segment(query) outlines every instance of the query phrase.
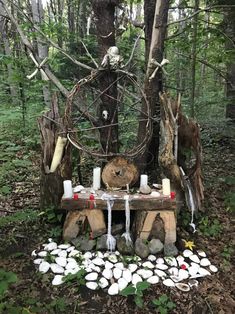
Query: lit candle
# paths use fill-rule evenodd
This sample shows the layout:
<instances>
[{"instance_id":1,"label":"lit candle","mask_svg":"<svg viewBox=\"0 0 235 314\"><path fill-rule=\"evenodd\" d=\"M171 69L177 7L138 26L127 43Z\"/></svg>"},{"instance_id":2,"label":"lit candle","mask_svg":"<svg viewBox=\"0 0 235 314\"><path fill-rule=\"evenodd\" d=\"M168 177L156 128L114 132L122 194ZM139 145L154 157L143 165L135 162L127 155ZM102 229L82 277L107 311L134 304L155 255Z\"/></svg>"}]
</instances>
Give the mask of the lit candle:
<instances>
[{"instance_id":1,"label":"lit candle","mask_svg":"<svg viewBox=\"0 0 235 314\"><path fill-rule=\"evenodd\" d=\"M100 189L101 179L101 168L99 167L97 167L93 169L93 189L96 190Z\"/></svg>"},{"instance_id":2,"label":"lit candle","mask_svg":"<svg viewBox=\"0 0 235 314\"><path fill-rule=\"evenodd\" d=\"M162 187L163 195L165 196L169 196L171 191L170 188L170 180L168 178L164 178L163 180L162 178Z\"/></svg>"},{"instance_id":3,"label":"lit candle","mask_svg":"<svg viewBox=\"0 0 235 314\"><path fill-rule=\"evenodd\" d=\"M63 180L64 194L64 198L71 198L73 197L72 182L71 180L65 180L64 182Z\"/></svg>"},{"instance_id":4,"label":"lit candle","mask_svg":"<svg viewBox=\"0 0 235 314\"><path fill-rule=\"evenodd\" d=\"M142 176L141 174L140 181L140 187L148 185L148 176L143 174Z\"/></svg>"}]
</instances>

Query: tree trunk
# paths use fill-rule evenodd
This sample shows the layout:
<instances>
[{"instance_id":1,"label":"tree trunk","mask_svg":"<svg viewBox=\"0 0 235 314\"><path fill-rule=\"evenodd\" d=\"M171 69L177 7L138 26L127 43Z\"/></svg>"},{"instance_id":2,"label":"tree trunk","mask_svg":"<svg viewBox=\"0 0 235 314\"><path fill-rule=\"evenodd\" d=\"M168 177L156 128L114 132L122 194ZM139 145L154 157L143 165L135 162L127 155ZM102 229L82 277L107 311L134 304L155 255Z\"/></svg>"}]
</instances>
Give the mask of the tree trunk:
<instances>
[{"instance_id":1,"label":"tree trunk","mask_svg":"<svg viewBox=\"0 0 235 314\"><path fill-rule=\"evenodd\" d=\"M41 0L31 0L32 12L33 16L33 20L36 25L38 25L42 22L44 18L44 14ZM43 44L42 40L38 35L37 38L37 46L38 54L40 61L43 61L48 55L48 48L46 44ZM43 96L45 105L48 107L50 106L50 101L51 97L49 88L49 84L42 75L41 77L45 84L42 88Z\"/></svg>"},{"instance_id":2,"label":"tree trunk","mask_svg":"<svg viewBox=\"0 0 235 314\"><path fill-rule=\"evenodd\" d=\"M115 46L115 35L114 20L115 8L119 1L111 0L112 1L104 0L92 0L92 7L94 12L97 36L98 43L99 47L99 55L101 60L107 52L110 46ZM118 114L117 91L117 74L113 71L105 71L105 72L100 80L99 90L103 93L101 97L102 102L98 110L100 125L118 124ZM118 125L115 126L103 128L100 129L100 139L103 150L106 153L110 152L117 153L119 148L118 139ZM108 117L105 121L102 114L106 110L108 114Z\"/></svg>"},{"instance_id":3,"label":"tree trunk","mask_svg":"<svg viewBox=\"0 0 235 314\"><path fill-rule=\"evenodd\" d=\"M160 68L153 79L149 80L150 77L154 70L152 63L152 59L153 59L160 63L163 58L164 42L166 34L169 4L169 0L163 1L164 0L150 1L145 0L145 22L146 44L146 55L148 62L144 90L150 106L151 116L151 124L149 132L149 142L146 146L145 153L136 161L141 172L144 172L148 163L147 170L155 168L158 156L159 144L160 117L159 94L162 90L162 74ZM146 121L139 123L138 140L141 144L147 131L146 128ZM141 110L142 112L140 119L146 119L146 105L143 105Z\"/></svg>"}]
</instances>

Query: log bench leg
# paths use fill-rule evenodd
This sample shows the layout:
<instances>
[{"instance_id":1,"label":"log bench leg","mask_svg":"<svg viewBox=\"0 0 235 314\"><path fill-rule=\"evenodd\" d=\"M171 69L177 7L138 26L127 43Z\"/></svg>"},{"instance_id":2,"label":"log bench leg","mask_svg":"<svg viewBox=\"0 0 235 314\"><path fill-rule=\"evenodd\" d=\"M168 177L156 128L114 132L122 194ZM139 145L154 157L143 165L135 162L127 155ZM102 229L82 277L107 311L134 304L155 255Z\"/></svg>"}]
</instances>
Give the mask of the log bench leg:
<instances>
[{"instance_id":1,"label":"log bench leg","mask_svg":"<svg viewBox=\"0 0 235 314\"><path fill-rule=\"evenodd\" d=\"M163 220L165 232L165 244L174 243L176 242L176 221L175 212L173 211L159 211L161 219Z\"/></svg>"}]
</instances>

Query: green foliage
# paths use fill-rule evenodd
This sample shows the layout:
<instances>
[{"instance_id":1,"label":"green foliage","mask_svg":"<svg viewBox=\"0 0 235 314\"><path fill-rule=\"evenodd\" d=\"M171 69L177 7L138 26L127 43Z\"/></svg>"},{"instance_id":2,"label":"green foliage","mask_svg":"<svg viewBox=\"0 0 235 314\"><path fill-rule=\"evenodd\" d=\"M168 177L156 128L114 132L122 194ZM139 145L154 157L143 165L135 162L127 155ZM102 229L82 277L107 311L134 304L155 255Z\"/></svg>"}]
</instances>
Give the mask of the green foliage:
<instances>
[{"instance_id":1,"label":"green foliage","mask_svg":"<svg viewBox=\"0 0 235 314\"><path fill-rule=\"evenodd\" d=\"M130 285L123 289L120 293L123 296L128 296L133 295L134 297L134 301L137 306L141 308L143 307L143 292L149 288L150 287L150 283L149 283L145 281L141 282L138 282L136 285L136 287L132 285Z\"/></svg>"},{"instance_id":2,"label":"green foliage","mask_svg":"<svg viewBox=\"0 0 235 314\"><path fill-rule=\"evenodd\" d=\"M0 269L0 299L2 298L10 285L17 282L17 275L14 273L10 271L10 272L3 270L5 269Z\"/></svg>"},{"instance_id":3,"label":"green foliage","mask_svg":"<svg viewBox=\"0 0 235 314\"><path fill-rule=\"evenodd\" d=\"M85 283L85 277L86 273L85 269L83 269L79 270L76 274L68 274L64 279L65 283L70 284L74 284L75 282L78 286L80 285L84 285Z\"/></svg>"},{"instance_id":4,"label":"green foliage","mask_svg":"<svg viewBox=\"0 0 235 314\"><path fill-rule=\"evenodd\" d=\"M14 213L8 216L5 216L1 217L0 222L0 227L4 227L4 226L17 223L27 222L33 221L38 219L38 212L32 209L26 209L22 211L17 211Z\"/></svg>"},{"instance_id":5,"label":"green foliage","mask_svg":"<svg viewBox=\"0 0 235 314\"><path fill-rule=\"evenodd\" d=\"M153 303L156 307L160 314L165 314L169 313L169 311L173 310L175 307L176 306L174 302L171 301L167 295L164 294L159 297L159 298L152 301Z\"/></svg>"},{"instance_id":6,"label":"green foliage","mask_svg":"<svg viewBox=\"0 0 235 314\"><path fill-rule=\"evenodd\" d=\"M214 238L218 237L221 233L223 229L223 228L220 223L218 219L212 219L207 216L206 216L202 218L199 223L199 228L200 232L202 232L205 236L210 237L214 237Z\"/></svg>"}]
</instances>

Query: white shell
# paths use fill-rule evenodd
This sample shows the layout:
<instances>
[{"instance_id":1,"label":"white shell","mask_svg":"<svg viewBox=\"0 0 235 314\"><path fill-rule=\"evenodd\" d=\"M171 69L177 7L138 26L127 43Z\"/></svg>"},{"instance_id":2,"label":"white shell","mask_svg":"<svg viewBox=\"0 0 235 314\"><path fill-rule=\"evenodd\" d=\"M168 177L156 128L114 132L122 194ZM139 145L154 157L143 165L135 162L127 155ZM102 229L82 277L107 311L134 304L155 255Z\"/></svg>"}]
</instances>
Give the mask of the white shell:
<instances>
[{"instance_id":1,"label":"white shell","mask_svg":"<svg viewBox=\"0 0 235 314\"><path fill-rule=\"evenodd\" d=\"M130 270L129 269L125 269L123 272L122 276L128 283L131 282L132 278L132 274Z\"/></svg>"},{"instance_id":2,"label":"white shell","mask_svg":"<svg viewBox=\"0 0 235 314\"><path fill-rule=\"evenodd\" d=\"M124 264L121 262L119 262L115 264L115 267L121 270L124 270Z\"/></svg>"},{"instance_id":3,"label":"white shell","mask_svg":"<svg viewBox=\"0 0 235 314\"><path fill-rule=\"evenodd\" d=\"M152 255L149 255L148 258L149 262L150 260L151 262L156 261L156 256Z\"/></svg>"},{"instance_id":4,"label":"white shell","mask_svg":"<svg viewBox=\"0 0 235 314\"><path fill-rule=\"evenodd\" d=\"M157 264L164 264L164 262L165 262L163 258L158 258L156 261Z\"/></svg>"},{"instance_id":5,"label":"white shell","mask_svg":"<svg viewBox=\"0 0 235 314\"><path fill-rule=\"evenodd\" d=\"M113 273L111 269L104 269L102 273L103 276L107 279L111 279L113 277Z\"/></svg>"},{"instance_id":6,"label":"white shell","mask_svg":"<svg viewBox=\"0 0 235 314\"><path fill-rule=\"evenodd\" d=\"M79 256L81 253L81 252L75 249L73 250L69 253L69 257L75 256Z\"/></svg>"},{"instance_id":7,"label":"white shell","mask_svg":"<svg viewBox=\"0 0 235 314\"><path fill-rule=\"evenodd\" d=\"M104 267L108 269L112 269L114 266L114 264L108 261L106 261Z\"/></svg>"},{"instance_id":8,"label":"white shell","mask_svg":"<svg viewBox=\"0 0 235 314\"><path fill-rule=\"evenodd\" d=\"M130 264L129 263L128 268L132 273L136 271L138 267L136 264Z\"/></svg>"},{"instance_id":9,"label":"white shell","mask_svg":"<svg viewBox=\"0 0 235 314\"><path fill-rule=\"evenodd\" d=\"M58 248L63 249L67 249L72 245L70 244L60 244L58 247Z\"/></svg>"},{"instance_id":10,"label":"white shell","mask_svg":"<svg viewBox=\"0 0 235 314\"><path fill-rule=\"evenodd\" d=\"M190 291L190 286L188 284L182 283L176 283L175 286L180 290L184 292L186 292Z\"/></svg>"},{"instance_id":11,"label":"white shell","mask_svg":"<svg viewBox=\"0 0 235 314\"><path fill-rule=\"evenodd\" d=\"M93 271L94 270L90 267L86 267L85 269L87 273L89 273Z\"/></svg>"},{"instance_id":12,"label":"white shell","mask_svg":"<svg viewBox=\"0 0 235 314\"><path fill-rule=\"evenodd\" d=\"M88 281L93 281L97 280L98 276L98 274L96 272L92 272L90 273L85 276L85 279Z\"/></svg>"},{"instance_id":13,"label":"white shell","mask_svg":"<svg viewBox=\"0 0 235 314\"><path fill-rule=\"evenodd\" d=\"M102 277L101 279L100 277L99 283L98 281L99 286L103 289L107 287L109 284L108 280L106 278Z\"/></svg>"},{"instance_id":14,"label":"white shell","mask_svg":"<svg viewBox=\"0 0 235 314\"><path fill-rule=\"evenodd\" d=\"M194 254L192 255L191 256L190 254L189 259L196 263L200 263L200 260L198 256Z\"/></svg>"},{"instance_id":15,"label":"white shell","mask_svg":"<svg viewBox=\"0 0 235 314\"><path fill-rule=\"evenodd\" d=\"M101 268L100 267L93 264L90 264L90 268L96 272L99 273L101 272Z\"/></svg>"},{"instance_id":16,"label":"white shell","mask_svg":"<svg viewBox=\"0 0 235 314\"><path fill-rule=\"evenodd\" d=\"M165 257L165 259L166 263L172 267L174 266L178 266L177 260L173 257Z\"/></svg>"},{"instance_id":17,"label":"white shell","mask_svg":"<svg viewBox=\"0 0 235 314\"><path fill-rule=\"evenodd\" d=\"M119 251L115 251L115 255L119 256L120 254L120 252Z\"/></svg>"},{"instance_id":18,"label":"white shell","mask_svg":"<svg viewBox=\"0 0 235 314\"><path fill-rule=\"evenodd\" d=\"M193 253L191 250L186 249L186 250L183 251L183 255L184 257L188 257L194 254Z\"/></svg>"},{"instance_id":19,"label":"white shell","mask_svg":"<svg viewBox=\"0 0 235 314\"><path fill-rule=\"evenodd\" d=\"M118 283L113 283L109 288L108 290L108 294L111 295L117 295L119 291L119 287Z\"/></svg>"},{"instance_id":20,"label":"white shell","mask_svg":"<svg viewBox=\"0 0 235 314\"><path fill-rule=\"evenodd\" d=\"M36 257L37 256L36 251L37 250L33 250L31 254L32 257Z\"/></svg>"},{"instance_id":21,"label":"white shell","mask_svg":"<svg viewBox=\"0 0 235 314\"><path fill-rule=\"evenodd\" d=\"M192 266L198 269L200 268L200 265L198 263L192 262L191 261L191 266Z\"/></svg>"},{"instance_id":22,"label":"white shell","mask_svg":"<svg viewBox=\"0 0 235 314\"><path fill-rule=\"evenodd\" d=\"M187 270L181 269L179 271L178 278L179 276L179 281L186 279L189 277L189 272Z\"/></svg>"},{"instance_id":23,"label":"white shell","mask_svg":"<svg viewBox=\"0 0 235 314\"><path fill-rule=\"evenodd\" d=\"M82 256L86 259L91 259L92 257L92 253L91 252L87 252Z\"/></svg>"},{"instance_id":24,"label":"white shell","mask_svg":"<svg viewBox=\"0 0 235 314\"><path fill-rule=\"evenodd\" d=\"M156 264L156 268L159 269L164 270L168 269L168 266L164 264Z\"/></svg>"},{"instance_id":25,"label":"white shell","mask_svg":"<svg viewBox=\"0 0 235 314\"><path fill-rule=\"evenodd\" d=\"M209 259L205 258L202 258L200 262L200 265L204 267L211 265L211 261L210 263Z\"/></svg>"},{"instance_id":26,"label":"white shell","mask_svg":"<svg viewBox=\"0 0 235 314\"><path fill-rule=\"evenodd\" d=\"M199 282L198 281L194 279L191 279L188 281L188 285L191 287L195 286L196 288L198 286Z\"/></svg>"},{"instance_id":27,"label":"white shell","mask_svg":"<svg viewBox=\"0 0 235 314\"><path fill-rule=\"evenodd\" d=\"M102 252L98 251L97 250L96 255L98 258L102 258L103 259L104 258L104 254Z\"/></svg>"},{"instance_id":28,"label":"white shell","mask_svg":"<svg viewBox=\"0 0 235 314\"><path fill-rule=\"evenodd\" d=\"M76 248L74 246L70 246L67 250L67 252L70 252L74 250Z\"/></svg>"},{"instance_id":29,"label":"white shell","mask_svg":"<svg viewBox=\"0 0 235 314\"><path fill-rule=\"evenodd\" d=\"M46 257L48 253L47 251L42 251L38 253L38 256L41 257Z\"/></svg>"},{"instance_id":30,"label":"white shell","mask_svg":"<svg viewBox=\"0 0 235 314\"><path fill-rule=\"evenodd\" d=\"M99 285L95 282L89 281L91 282L86 282L86 287L92 290L96 290L98 286Z\"/></svg>"},{"instance_id":31,"label":"white shell","mask_svg":"<svg viewBox=\"0 0 235 314\"><path fill-rule=\"evenodd\" d=\"M218 271L218 268L214 265L210 265L209 268L213 273L214 271L214 273Z\"/></svg>"},{"instance_id":32,"label":"white shell","mask_svg":"<svg viewBox=\"0 0 235 314\"><path fill-rule=\"evenodd\" d=\"M144 268L144 272L143 270L141 277L142 275L143 279L146 279L152 276L153 276L153 271L149 270L145 270Z\"/></svg>"},{"instance_id":33,"label":"white shell","mask_svg":"<svg viewBox=\"0 0 235 314\"><path fill-rule=\"evenodd\" d=\"M52 255L58 255L59 252L61 252L61 249L56 249L52 251L49 253Z\"/></svg>"},{"instance_id":34,"label":"white shell","mask_svg":"<svg viewBox=\"0 0 235 314\"><path fill-rule=\"evenodd\" d=\"M198 268L194 266L190 266L188 269L188 271L191 277L192 276L193 276L197 274L199 268Z\"/></svg>"},{"instance_id":35,"label":"white shell","mask_svg":"<svg viewBox=\"0 0 235 314\"><path fill-rule=\"evenodd\" d=\"M51 242L45 246L45 250L51 251L57 249L57 243L53 242Z\"/></svg>"},{"instance_id":36,"label":"white shell","mask_svg":"<svg viewBox=\"0 0 235 314\"><path fill-rule=\"evenodd\" d=\"M73 192L76 193L80 192L85 189L84 186L80 185L77 185L77 186L73 188Z\"/></svg>"},{"instance_id":37,"label":"white shell","mask_svg":"<svg viewBox=\"0 0 235 314\"><path fill-rule=\"evenodd\" d=\"M155 266L149 261L147 261L143 263L142 266L145 267L150 268L148 269L153 269Z\"/></svg>"},{"instance_id":38,"label":"white shell","mask_svg":"<svg viewBox=\"0 0 235 314\"><path fill-rule=\"evenodd\" d=\"M159 197L160 195L160 193L156 191L152 191L150 195L153 197Z\"/></svg>"},{"instance_id":39,"label":"white shell","mask_svg":"<svg viewBox=\"0 0 235 314\"><path fill-rule=\"evenodd\" d=\"M168 275L163 271L158 269L154 269L154 273L158 275L160 277L165 277Z\"/></svg>"},{"instance_id":40,"label":"white shell","mask_svg":"<svg viewBox=\"0 0 235 314\"><path fill-rule=\"evenodd\" d=\"M122 270L118 268L114 268L113 271L113 275L115 279L119 279L122 275Z\"/></svg>"},{"instance_id":41,"label":"white shell","mask_svg":"<svg viewBox=\"0 0 235 314\"><path fill-rule=\"evenodd\" d=\"M65 267L67 263L67 259L64 257L56 257L55 260L56 264L58 264L60 266Z\"/></svg>"},{"instance_id":42,"label":"white shell","mask_svg":"<svg viewBox=\"0 0 235 314\"><path fill-rule=\"evenodd\" d=\"M49 237L48 242L52 242L52 238L50 238Z\"/></svg>"},{"instance_id":43,"label":"white shell","mask_svg":"<svg viewBox=\"0 0 235 314\"><path fill-rule=\"evenodd\" d=\"M104 262L102 258L96 257L98 258L93 259L92 261L95 265L99 266L104 265Z\"/></svg>"},{"instance_id":44,"label":"white shell","mask_svg":"<svg viewBox=\"0 0 235 314\"><path fill-rule=\"evenodd\" d=\"M50 266L50 264L48 262L44 261L39 265L39 270L41 273L45 273L49 270Z\"/></svg>"},{"instance_id":45,"label":"white shell","mask_svg":"<svg viewBox=\"0 0 235 314\"><path fill-rule=\"evenodd\" d=\"M182 280L177 276L172 275L172 276L169 277L175 282L178 282Z\"/></svg>"},{"instance_id":46,"label":"white shell","mask_svg":"<svg viewBox=\"0 0 235 314\"><path fill-rule=\"evenodd\" d=\"M68 263L73 262L71 263L76 263L77 265L77 262L74 258L70 257L68 257L67 260Z\"/></svg>"},{"instance_id":47,"label":"white shell","mask_svg":"<svg viewBox=\"0 0 235 314\"><path fill-rule=\"evenodd\" d=\"M133 274L132 280L132 284L135 286L138 282L142 282L143 281L141 277L137 274Z\"/></svg>"},{"instance_id":48,"label":"white shell","mask_svg":"<svg viewBox=\"0 0 235 314\"><path fill-rule=\"evenodd\" d=\"M68 253L67 252L66 250L61 250L58 254L58 256L63 257L65 257L66 258Z\"/></svg>"},{"instance_id":49,"label":"white shell","mask_svg":"<svg viewBox=\"0 0 235 314\"><path fill-rule=\"evenodd\" d=\"M200 267L198 271L199 274L203 276L211 275L211 273L207 270L203 268Z\"/></svg>"},{"instance_id":50,"label":"white shell","mask_svg":"<svg viewBox=\"0 0 235 314\"><path fill-rule=\"evenodd\" d=\"M113 263L117 263L118 261L117 256L115 254L111 254L110 256L109 254L108 260Z\"/></svg>"},{"instance_id":51,"label":"white shell","mask_svg":"<svg viewBox=\"0 0 235 314\"><path fill-rule=\"evenodd\" d=\"M168 279L170 278L166 279L163 281L163 283L164 285L170 287L174 287L175 285L175 284L172 279Z\"/></svg>"},{"instance_id":52,"label":"white shell","mask_svg":"<svg viewBox=\"0 0 235 314\"><path fill-rule=\"evenodd\" d=\"M206 257L206 253L204 251L200 250L197 251L197 252L199 256L206 258L204 257Z\"/></svg>"},{"instance_id":53,"label":"white shell","mask_svg":"<svg viewBox=\"0 0 235 314\"><path fill-rule=\"evenodd\" d=\"M119 278L118 281L119 291L120 291L127 287L128 283L124 278Z\"/></svg>"},{"instance_id":54,"label":"white shell","mask_svg":"<svg viewBox=\"0 0 235 314\"><path fill-rule=\"evenodd\" d=\"M178 268L174 267L173 267L168 270L169 274L174 276L178 276L179 271Z\"/></svg>"},{"instance_id":55,"label":"white shell","mask_svg":"<svg viewBox=\"0 0 235 314\"><path fill-rule=\"evenodd\" d=\"M63 283L64 282L63 279L64 276L60 275L56 275L53 280L52 283L52 285L59 285Z\"/></svg>"},{"instance_id":56,"label":"white shell","mask_svg":"<svg viewBox=\"0 0 235 314\"><path fill-rule=\"evenodd\" d=\"M36 266L37 265L41 264L44 260L40 258L35 259L33 262Z\"/></svg>"},{"instance_id":57,"label":"white shell","mask_svg":"<svg viewBox=\"0 0 235 314\"><path fill-rule=\"evenodd\" d=\"M156 276L152 276L147 279L147 283L148 282L152 284L155 284L159 282L159 277L155 275Z\"/></svg>"},{"instance_id":58,"label":"white shell","mask_svg":"<svg viewBox=\"0 0 235 314\"><path fill-rule=\"evenodd\" d=\"M178 260L178 265L181 266L184 262L184 257L180 255L176 257L177 262Z\"/></svg>"},{"instance_id":59,"label":"white shell","mask_svg":"<svg viewBox=\"0 0 235 314\"><path fill-rule=\"evenodd\" d=\"M64 272L65 275L71 274L75 274L81 270L81 268L77 266L78 267L76 267L72 269L66 269Z\"/></svg>"},{"instance_id":60,"label":"white shell","mask_svg":"<svg viewBox=\"0 0 235 314\"><path fill-rule=\"evenodd\" d=\"M58 274L59 273L60 274L64 273L64 268L63 267L58 265L59 264L54 263L53 262L50 266L53 273Z\"/></svg>"}]
</instances>

